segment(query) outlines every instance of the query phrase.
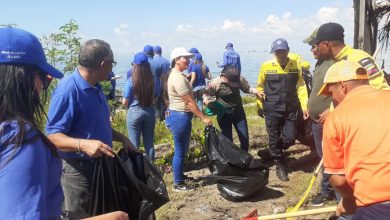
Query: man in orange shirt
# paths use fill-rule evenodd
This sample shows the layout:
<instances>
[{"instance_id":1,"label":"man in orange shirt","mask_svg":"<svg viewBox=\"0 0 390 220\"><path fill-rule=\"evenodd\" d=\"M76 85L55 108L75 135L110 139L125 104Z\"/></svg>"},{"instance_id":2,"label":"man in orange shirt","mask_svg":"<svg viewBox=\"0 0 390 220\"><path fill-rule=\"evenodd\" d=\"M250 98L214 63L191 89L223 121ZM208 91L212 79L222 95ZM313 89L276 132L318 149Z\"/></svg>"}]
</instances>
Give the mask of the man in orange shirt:
<instances>
[{"instance_id":1,"label":"man in orange shirt","mask_svg":"<svg viewBox=\"0 0 390 220\"><path fill-rule=\"evenodd\" d=\"M329 113L325 121L323 136L323 155L325 172L331 175L330 180L331 184L343 197L338 206L336 214L354 214L353 219L390 219L390 145L390 101L390 91L377 90L369 86L367 71L356 62L346 60L342 60L330 67L324 79L324 84L319 93L323 95L331 96L336 107L334 111Z\"/></svg>"}]
</instances>

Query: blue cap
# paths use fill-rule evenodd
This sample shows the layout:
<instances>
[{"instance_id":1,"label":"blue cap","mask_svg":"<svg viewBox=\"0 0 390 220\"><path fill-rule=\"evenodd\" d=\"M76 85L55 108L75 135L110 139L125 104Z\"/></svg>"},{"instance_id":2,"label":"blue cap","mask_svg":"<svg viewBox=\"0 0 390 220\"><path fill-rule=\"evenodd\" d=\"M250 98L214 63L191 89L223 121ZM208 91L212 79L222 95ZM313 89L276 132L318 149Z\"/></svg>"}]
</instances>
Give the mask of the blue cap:
<instances>
[{"instance_id":1,"label":"blue cap","mask_svg":"<svg viewBox=\"0 0 390 220\"><path fill-rule=\"evenodd\" d=\"M199 53L195 53L195 59L198 60L202 60L202 55Z\"/></svg>"},{"instance_id":2,"label":"blue cap","mask_svg":"<svg viewBox=\"0 0 390 220\"><path fill-rule=\"evenodd\" d=\"M148 57L144 52L140 52L136 54L135 54L134 58L133 63L134 64L138 65L148 63Z\"/></svg>"},{"instance_id":3,"label":"blue cap","mask_svg":"<svg viewBox=\"0 0 390 220\"><path fill-rule=\"evenodd\" d=\"M233 48L233 44L229 42L228 44L227 42L225 49L229 48Z\"/></svg>"},{"instance_id":4,"label":"blue cap","mask_svg":"<svg viewBox=\"0 0 390 220\"><path fill-rule=\"evenodd\" d=\"M199 53L198 49L196 48L193 48L189 49L190 54L191 53L195 53L193 54L198 53Z\"/></svg>"},{"instance_id":5,"label":"blue cap","mask_svg":"<svg viewBox=\"0 0 390 220\"><path fill-rule=\"evenodd\" d=\"M278 50L289 50L289 48L288 44L286 40L282 38L279 38L274 41L273 42L271 45L271 49L270 53L274 53Z\"/></svg>"},{"instance_id":6,"label":"blue cap","mask_svg":"<svg viewBox=\"0 0 390 220\"><path fill-rule=\"evenodd\" d=\"M161 54L162 52L162 50L160 46L157 45L153 47L153 52L157 54Z\"/></svg>"},{"instance_id":7,"label":"blue cap","mask_svg":"<svg viewBox=\"0 0 390 220\"><path fill-rule=\"evenodd\" d=\"M150 45L145 45L143 51L145 54L149 55L153 55L153 47Z\"/></svg>"},{"instance_id":8,"label":"blue cap","mask_svg":"<svg viewBox=\"0 0 390 220\"><path fill-rule=\"evenodd\" d=\"M56 69L52 66L48 64L42 46L37 37L30 33L24 30L17 28L9 27L4 28L0 28L0 63L5 64L22 64L33 65L37 67L44 72L54 77L59 78L63 78L63 73Z\"/></svg>"}]
</instances>

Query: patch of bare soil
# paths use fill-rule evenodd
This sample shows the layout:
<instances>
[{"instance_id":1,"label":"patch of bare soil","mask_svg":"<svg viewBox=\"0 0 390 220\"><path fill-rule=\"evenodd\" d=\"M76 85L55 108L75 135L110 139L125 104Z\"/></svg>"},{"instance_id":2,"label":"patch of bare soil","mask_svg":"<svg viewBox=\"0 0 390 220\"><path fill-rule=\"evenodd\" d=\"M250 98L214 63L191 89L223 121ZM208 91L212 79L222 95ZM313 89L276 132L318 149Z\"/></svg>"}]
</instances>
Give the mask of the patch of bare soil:
<instances>
[{"instance_id":1,"label":"patch of bare soil","mask_svg":"<svg viewBox=\"0 0 390 220\"><path fill-rule=\"evenodd\" d=\"M210 177L210 173L206 163L200 164L196 169L192 169L186 172L187 175L195 179L189 182L196 190L188 192L177 192L173 191L172 177L171 173L165 175L165 177L171 201L159 209L156 213L158 219L184 219L188 220L193 219L242 219L256 208L259 216L285 212L288 207L293 206L298 202L309 183L313 172L319 160L311 151L309 147L298 144L288 148L286 164L289 169L289 175L290 181L286 182L280 181L275 174L275 166L269 163L270 171L269 183L264 190L241 202L235 202L229 201L220 195L214 179ZM328 219L331 214L323 214L325 215L309 216L301 219ZM318 190L319 183L318 178L312 190L311 195L315 194ZM264 140L252 140L251 146L260 146L255 143L264 143ZM258 148L252 147L251 153L258 159L260 158L256 155ZM307 205L304 205L303 209L312 208Z\"/></svg>"}]
</instances>

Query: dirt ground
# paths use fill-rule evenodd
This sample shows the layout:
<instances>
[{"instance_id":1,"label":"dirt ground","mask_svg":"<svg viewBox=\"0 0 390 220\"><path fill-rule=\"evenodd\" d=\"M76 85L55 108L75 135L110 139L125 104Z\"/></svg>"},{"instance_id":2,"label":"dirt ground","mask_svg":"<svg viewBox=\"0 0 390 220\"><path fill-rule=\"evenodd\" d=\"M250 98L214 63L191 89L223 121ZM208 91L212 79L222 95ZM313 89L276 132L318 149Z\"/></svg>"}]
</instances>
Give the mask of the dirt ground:
<instances>
[{"instance_id":1,"label":"dirt ground","mask_svg":"<svg viewBox=\"0 0 390 220\"><path fill-rule=\"evenodd\" d=\"M319 160L309 147L297 143L288 150L288 156L286 162L289 169L289 175L290 181L284 183L278 179L275 174L275 166L270 165L270 172L269 183L266 188L246 200L239 202L232 202L227 200L221 196L213 179L209 177L210 173L206 163L199 164L194 168L185 172L187 175L195 178L195 180L189 182L196 190L187 192L174 192L172 186L172 173L165 174L165 179L170 197L170 202L159 209L156 213L158 219L195 219L199 220L204 219L242 219L256 208L259 215L266 215L278 213L284 213L289 206L294 206L299 200L308 186L314 170ZM331 214L324 214L315 216L308 216L298 219L328 219ZM318 177L311 192L309 199L318 191L319 180ZM254 143L252 138L250 146L260 146L265 140L257 140L258 143ZM258 159L260 158L256 155L259 148L252 147L251 153ZM303 209L313 208L305 204ZM336 205L334 203L328 205Z\"/></svg>"}]
</instances>

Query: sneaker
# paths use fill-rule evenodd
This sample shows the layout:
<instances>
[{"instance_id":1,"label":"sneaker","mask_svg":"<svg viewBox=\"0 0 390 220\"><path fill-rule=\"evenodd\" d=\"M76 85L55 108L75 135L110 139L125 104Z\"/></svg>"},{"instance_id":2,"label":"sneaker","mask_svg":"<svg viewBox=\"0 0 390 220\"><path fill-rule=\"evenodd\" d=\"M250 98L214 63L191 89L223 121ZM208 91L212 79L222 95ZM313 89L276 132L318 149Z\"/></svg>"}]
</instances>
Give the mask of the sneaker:
<instances>
[{"instance_id":1,"label":"sneaker","mask_svg":"<svg viewBox=\"0 0 390 220\"><path fill-rule=\"evenodd\" d=\"M174 188L173 190L177 192L186 192L193 191L194 189L184 184L178 184L176 185L175 183Z\"/></svg>"},{"instance_id":2,"label":"sneaker","mask_svg":"<svg viewBox=\"0 0 390 220\"><path fill-rule=\"evenodd\" d=\"M265 161L271 161L273 160L272 156L271 156L268 148L264 148L266 149L260 149L257 153L258 156Z\"/></svg>"},{"instance_id":3,"label":"sneaker","mask_svg":"<svg viewBox=\"0 0 390 220\"><path fill-rule=\"evenodd\" d=\"M195 179L192 177L188 176L184 174L183 173L182 177L184 181L192 181Z\"/></svg>"},{"instance_id":4,"label":"sneaker","mask_svg":"<svg viewBox=\"0 0 390 220\"><path fill-rule=\"evenodd\" d=\"M330 193L326 195L319 193L321 194L316 195L311 201L310 205L315 207L319 207L324 205L326 201L331 201L335 199L335 198L333 194L334 193Z\"/></svg>"}]
</instances>

